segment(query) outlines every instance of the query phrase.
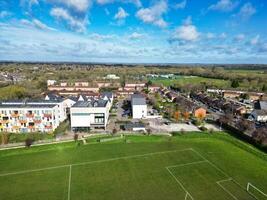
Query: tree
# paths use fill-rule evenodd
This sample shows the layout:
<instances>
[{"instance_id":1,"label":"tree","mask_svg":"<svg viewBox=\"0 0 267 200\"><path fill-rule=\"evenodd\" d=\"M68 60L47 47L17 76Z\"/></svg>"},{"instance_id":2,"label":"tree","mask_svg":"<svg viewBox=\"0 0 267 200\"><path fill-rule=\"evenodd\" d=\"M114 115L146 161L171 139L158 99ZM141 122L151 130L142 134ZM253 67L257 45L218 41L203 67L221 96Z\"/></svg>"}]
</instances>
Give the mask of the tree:
<instances>
[{"instance_id":1,"label":"tree","mask_svg":"<svg viewBox=\"0 0 267 200\"><path fill-rule=\"evenodd\" d=\"M186 111L186 112L183 113L183 117L185 121L188 121L190 116L190 113Z\"/></svg>"},{"instance_id":2,"label":"tree","mask_svg":"<svg viewBox=\"0 0 267 200\"><path fill-rule=\"evenodd\" d=\"M74 135L74 141L77 142L79 137L79 136L76 132Z\"/></svg>"},{"instance_id":3,"label":"tree","mask_svg":"<svg viewBox=\"0 0 267 200\"><path fill-rule=\"evenodd\" d=\"M246 93L244 93L240 95L240 98L245 99L249 99L249 95Z\"/></svg>"},{"instance_id":4,"label":"tree","mask_svg":"<svg viewBox=\"0 0 267 200\"><path fill-rule=\"evenodd\" d=\"M31 138L27 138L25 141L25 147L29 148L33 143L35 141Z\"/></svg>"},{"instance_id":5,"label":"tree","mask_svg":"<svg viewBox=\"0 0 267 200\"><path fill-rule=\"evenodd\" d=\"M151 129L147 129L147 133L149 136L152 132L152 130Z\"/></svg>"},{"instance_id":6,"label":"tree","mask_svg":"<svg viewBox=\"0 0 267 200\"><path fill-rule=\"evenodd\" d=\"M2 136L2 144L8 144L9 140L9 134L7 133L3 133L1 134Z\"/></svg>"},{"instance_id":7,"label":"tree","mask_svg":"<svg viewBox=\"0 0 267 200\"><path fill-rule=\"evenodd\" d=\"M125 79L125 75L124 74L121 80L121 87L124 88L126 83Z\"/></svg>"},{"instance_id":8,"label":"tree","mask_svg":"<svg viewBox=\"0 0 267 200\"><path fill-rule=\"evenodd\" d=\"M252 136L258 143L262 144L266 144L267 142L267 128L260 128L256 130L252 133Z\"/></svg>"},{"instance_id":9,"label":"tree","mask_svg":"<svg viewBox=\"0 0 267 200\"><path fill-rule=\"evenodd\" d=\"M146 83L147 90L148 88L148 87L152 85L152 81L151 80L147 80L149 81Z\"/></svg>"},{"instance_id":10,"label":"tree","mask_svg":"<svg viewBox=\"0 0 267 200\"><path fill-rule=\"evenodd\" d=\"M178 111L177 110L174 114L174 118L176 121L177 123L179 120L180 116L180 112Z\"/></svg>"},{"instance_id":11,"label":"tree","mask_svg":"<svg viewBox=\"0 0 267 200\"><path fill-rule=\"evenodd\" d=\"M235 79L235 80L232 81L231 86L232 88L236 88L239 87L239 81Z\"/></svg>"},{"instance_id":12,"label":"tree","mask_svg":"<svg viewBox=\"0 0 267 200\"><path fill-rule=\"evenodd\" d=\"M115 135L117 133L117 129L115 128L113 128L112 133L112 135Z\"/></svg>"},{"instance_id":13,"label":"tree","mask_svg":"<svg viewBox=\"0 0 267 200\"><path fill-rule=\"evenodd\" d=\"M265 92L267 91L267 85L265 83L262 88L262 91Z\"/></svg>"},{"instance_id":14,"label":"tree","mask_svg":"<svg viewBox=\"0 0 267 200\"><path fill-rule=\"evenodd\" d=\"M205 117L205 114L201 112L196 116L199 121L203 121Z\"/></svg>"}]
</instances>

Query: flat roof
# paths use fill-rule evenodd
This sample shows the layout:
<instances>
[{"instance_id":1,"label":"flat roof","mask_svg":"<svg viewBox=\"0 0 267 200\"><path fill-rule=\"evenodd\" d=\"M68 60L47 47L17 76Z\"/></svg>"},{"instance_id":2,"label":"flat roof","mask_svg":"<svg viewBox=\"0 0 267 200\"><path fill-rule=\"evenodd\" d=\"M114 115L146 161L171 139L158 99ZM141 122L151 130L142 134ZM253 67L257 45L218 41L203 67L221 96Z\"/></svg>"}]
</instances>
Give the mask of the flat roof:
<instances>
[{"instance_id":1,"label":"flat roof","mask_svg":"<svg viewBox=\"0 0 267 200\"><path fill-rule=\"evenodd\" d=\"M4 103L0 103L0 108L30 108L28 109L33 108L52 108L58 105L56 104L32 104L24 103L20 104L22 103L16 103L18 104L14 103L10 104L6 103L2 104Z\"/></svg>"},{"instance_id":2,"label":"flat roof","mask_svg":"<svg viewBox=\"0 0 267 200\"><path fill-rule=\"evenodd\" d=\"M146 105L146 101L145 97L140 94L133 94L131 97L132 106L133 105Z\"/></svg>"}]
</instances>

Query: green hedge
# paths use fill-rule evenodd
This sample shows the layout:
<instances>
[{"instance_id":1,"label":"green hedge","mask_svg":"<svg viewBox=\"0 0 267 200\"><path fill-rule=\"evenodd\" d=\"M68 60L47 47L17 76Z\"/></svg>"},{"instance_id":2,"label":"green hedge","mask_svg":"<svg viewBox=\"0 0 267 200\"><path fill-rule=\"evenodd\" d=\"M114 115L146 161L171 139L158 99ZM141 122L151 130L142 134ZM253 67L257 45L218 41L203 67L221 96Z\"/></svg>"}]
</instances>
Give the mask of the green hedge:
<instances>
[{"instance_id":1,"label":"green hedge","mask_svg":"<svg viewBox=\"0 0 267 200\"><path fill-rule=\"evenodd\" d=\"M55 138L53 134L41 133L0 133L0 144L2 144L3 134L5 134L7 139L8 143L16 143L25 142L26 139L29 138L33 139L35 141L49 139Z\"/></svg>"}]
</instances>

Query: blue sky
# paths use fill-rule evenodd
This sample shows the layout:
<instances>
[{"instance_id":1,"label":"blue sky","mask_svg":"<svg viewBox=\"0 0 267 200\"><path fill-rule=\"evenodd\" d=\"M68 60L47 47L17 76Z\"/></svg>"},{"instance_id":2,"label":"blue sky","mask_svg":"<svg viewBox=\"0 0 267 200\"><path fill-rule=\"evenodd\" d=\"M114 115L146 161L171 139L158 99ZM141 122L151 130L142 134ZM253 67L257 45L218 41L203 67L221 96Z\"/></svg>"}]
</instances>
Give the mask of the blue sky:
<instances>
[{"instance_id":1,"label":"blue sky","mask_svg":"<svg viewBox=\"0 0 267 200\"><path fill-rule=\"evenodd\" d=\"M0 0L0 60L37 61L111 62L150 63L267 63L267 4L265 0L207 0L203 1L197 0L76 0Z\"/></svg>"}]
</instances>

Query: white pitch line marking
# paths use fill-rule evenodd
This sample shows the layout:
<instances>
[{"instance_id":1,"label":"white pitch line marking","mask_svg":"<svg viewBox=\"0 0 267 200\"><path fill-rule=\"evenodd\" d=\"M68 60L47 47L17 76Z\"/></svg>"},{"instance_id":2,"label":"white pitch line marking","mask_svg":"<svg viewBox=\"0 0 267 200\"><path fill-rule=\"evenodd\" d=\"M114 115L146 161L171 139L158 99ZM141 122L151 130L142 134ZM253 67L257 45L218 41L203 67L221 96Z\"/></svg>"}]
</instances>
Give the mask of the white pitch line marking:
<instances>
[{"instance_id":1,"label":"white pitch line marking","mask_svg":"<svg viewBox=\"0 0 267 200\"><path fill-rule=\"evenodd\" d=\"M228 190L219 183L230 181L234 180L232 178L228 178L230 179L227 179L215 182L226 192L226 193L230 195L233 199L237 200L239 199L235 196Z\"/></svg>"},{"instance_id":2,"label":"white pitch line marking","mask_svg":"<svg viewBox=\"0 0 267 200\"><path fill-rule=\"evenodd\" d=\"M199 160L201 161L197 161L188 163L175 165L169 166L166 167L168 168L173 168L185 166L190 165L198 164L207 162L207 160Z\"/></svg>"},{"instance_id":3,"label":"white pitch line marking","mask_svg":"<svg viewBox=\"0 0 267 200\"><path fill-rule=\"evenodd\" d=\"M71 184L72 168L72 165L68 166L70 167L69 170L69 178L68 191L68 200L70 200L70 196Z\"/></svg>"},{"instance_id":4,"label":"white pitch line marking","mask_svg":"<svg viewBox=\"0 0 267 200\"><path fill-rule=\"evenodd\" d=\"M186 193L185 198L186 200L187 196L190 196L192 200L193 199L194 199L191 194L187 191L183 185L176 177L167 166L166 168L169 173L175 180L185 192Z\"/></svg>"}]
</instances>

